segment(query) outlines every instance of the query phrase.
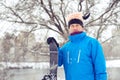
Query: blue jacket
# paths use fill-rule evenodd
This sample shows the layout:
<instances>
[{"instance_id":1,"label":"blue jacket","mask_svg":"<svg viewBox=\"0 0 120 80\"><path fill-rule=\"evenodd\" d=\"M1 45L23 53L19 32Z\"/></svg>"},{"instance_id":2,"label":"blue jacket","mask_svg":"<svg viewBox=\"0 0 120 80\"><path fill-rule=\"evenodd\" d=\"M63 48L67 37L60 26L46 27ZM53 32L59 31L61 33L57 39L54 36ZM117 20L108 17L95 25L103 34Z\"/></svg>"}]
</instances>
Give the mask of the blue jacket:
<instances>
[{"instance_id":1,"label":"blue jacket","mask_svg":"<svg viewBox=\"0 0 120 80\"><path fill-rule=\"evenodd\" d=\"M83 32L79 34L71 35L69 37L69 41L60 48L59 49L59 57L58 61L59 61L58 65L60 66L63 65L65 73L65 76L66 80L107 80L106 68L106 64L104 54L101 46L99 42L95 39L88 36L87 36L85 32Z\"/></svg>"}]
</instances>

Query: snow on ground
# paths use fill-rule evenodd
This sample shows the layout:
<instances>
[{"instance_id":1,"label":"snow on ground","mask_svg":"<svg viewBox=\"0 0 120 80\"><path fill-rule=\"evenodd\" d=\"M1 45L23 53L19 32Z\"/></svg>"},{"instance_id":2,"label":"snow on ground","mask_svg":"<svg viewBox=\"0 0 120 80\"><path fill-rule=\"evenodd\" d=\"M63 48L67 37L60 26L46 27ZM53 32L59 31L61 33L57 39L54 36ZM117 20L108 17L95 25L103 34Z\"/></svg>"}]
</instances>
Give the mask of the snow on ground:
<instances>
[{"instance_id":1,"label":"snow on ground","mask_svg":"<svg viewBox=\"0 0 120 80\"><path fill-rule=\"evenodd\" d=\"M120 60L108 60L106 63L107 68L113 68L116 67L114 68L119 67L120 69Z\"/></svg>"},{"instance_id":2,"label":"snow on ground","mask_svg":"<svg viewBox=\"0 0 120 80\"><path fill-rule=\"evenodd\" d=\"M44 69L49 68L49 63L47 62L39 62L41 63L35 62L37 63L33 62L16 62L18 63L14 62L0 62L0 69L7 68L13 68L14 70L14 68L18 69L29 68L35 69L39 69L46 68Z\"/></svg>"},{"instance_id":3,"label":"snow on ground","mask_svg":"<svg viewBox=\"0 0 120 80\"><path fill-rule=\"evenodd\" d=\"M47 62L39 62L41 63L35 62L37 63L33 62L17 62L19 63L13 62L6 62L8 63L4 62L0 62L0 69L3 69L7 67L8 68L22 68L20 69L25 68L29 68L36 69L49 68L49 63ZM120 67L120 60L107 60L106 63L107 68L116 68Z\"/></svg>"}]
</instances>

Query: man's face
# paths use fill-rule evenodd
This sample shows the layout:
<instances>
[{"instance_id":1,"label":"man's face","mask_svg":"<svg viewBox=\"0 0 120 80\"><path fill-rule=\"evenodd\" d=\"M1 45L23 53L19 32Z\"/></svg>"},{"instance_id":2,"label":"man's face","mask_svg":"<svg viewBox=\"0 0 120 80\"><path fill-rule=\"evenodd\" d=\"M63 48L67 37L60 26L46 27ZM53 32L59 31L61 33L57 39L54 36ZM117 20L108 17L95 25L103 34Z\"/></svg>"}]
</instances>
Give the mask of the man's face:
<instances>
[{"instance_id":1,"label":"man's face","mask_svg":"<svg viewBox=\"0 0 120 80\"><path fill-rule=\"evenodd\" d=\"M84 30L84 28L79 24L71 24L69 28L69 32L70 34L76 32L80 32Z\"/></svg>"}]
</instances>

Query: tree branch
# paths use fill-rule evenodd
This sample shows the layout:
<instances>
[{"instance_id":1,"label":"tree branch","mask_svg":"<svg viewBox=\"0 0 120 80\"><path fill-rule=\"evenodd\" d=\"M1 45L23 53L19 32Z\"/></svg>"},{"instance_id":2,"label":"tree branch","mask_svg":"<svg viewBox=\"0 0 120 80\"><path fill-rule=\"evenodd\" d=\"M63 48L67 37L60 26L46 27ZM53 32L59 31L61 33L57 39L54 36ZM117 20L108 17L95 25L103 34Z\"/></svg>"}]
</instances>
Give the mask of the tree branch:
<instances>
[{"instance_id":1,"label":"tree branch","mask_svg":"<svg viewBox=\"0 0 120 80\"><path fill-rule=\"evenodd\" d=\"M107 8L106 11L97 18L93 20L86 24L87 25L92 23L98 20L106 14L111 11L111 10L114 6L114 5L118 3L114 2L110 5L111 6Z\"/></svg>"},{"instance_id":2,"label":"tree branch","mask_svg":"<svg viewBox=\"0 0 120 80\"><path fill-rule=\"evenodd\" d=\"M7 7L4 3L3 5L4 7L9 9L9 10L13 12L14 15L20 19L23 24L24 22L24 21L21 16L10 7Z\"/></svg>"},{"instance_id":3,"label":"tree branch","mask_svg":"<svg viewBox=\"0 0 120 80\"><path fill-rule=\"evenodd\" d=\"M85 0L79 0L78 9L78 11L82 11L82 2Z\"/></svg>"},{"instance_id":4,"label":"tree branch","mask_svg":"<svg viewBox=\"0 0 120 80\"><path fill-rule=\"evenodd\" d=\"M65 29L68 34L67 23L65 17L65 9L63 12L63 4L62 0L61 1L61 3L60 10L62 14L63 21L60 19L59 19L64 26Z\"/></svg>"},{"instance_id":5,"label":"tree branch","mask_svg":"<svg viewBox=\"0 0 120 80\"><path fill-rule=\"evenodd\" d=\"M108 41L118 36L120 36L120 35L116 35L112 36L101 43L103 44Z\"/></svg>"}]
</instances>

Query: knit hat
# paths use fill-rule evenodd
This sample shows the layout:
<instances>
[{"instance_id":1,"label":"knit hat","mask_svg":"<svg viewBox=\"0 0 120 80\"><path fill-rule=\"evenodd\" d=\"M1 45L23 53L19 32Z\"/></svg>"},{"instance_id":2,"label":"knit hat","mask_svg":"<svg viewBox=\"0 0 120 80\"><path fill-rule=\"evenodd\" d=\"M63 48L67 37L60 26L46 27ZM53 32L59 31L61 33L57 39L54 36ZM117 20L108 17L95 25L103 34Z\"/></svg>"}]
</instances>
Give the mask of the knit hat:
<instances>
[{"instance_id":1,"label":"knit hat","mask_svg":"<svg viewBox=\"0 0 120 80\"><path fill-rule=\"evenodd\" d=\"M84 15L80 12L74 12L76 13L72 13L67 16L68 27L70 27L70 25L75 23L80 24L83 28L83 20L87 19L90 15L90 13L86 15L82 16Z\"/></svg>"}]
</instances>

